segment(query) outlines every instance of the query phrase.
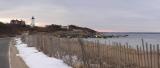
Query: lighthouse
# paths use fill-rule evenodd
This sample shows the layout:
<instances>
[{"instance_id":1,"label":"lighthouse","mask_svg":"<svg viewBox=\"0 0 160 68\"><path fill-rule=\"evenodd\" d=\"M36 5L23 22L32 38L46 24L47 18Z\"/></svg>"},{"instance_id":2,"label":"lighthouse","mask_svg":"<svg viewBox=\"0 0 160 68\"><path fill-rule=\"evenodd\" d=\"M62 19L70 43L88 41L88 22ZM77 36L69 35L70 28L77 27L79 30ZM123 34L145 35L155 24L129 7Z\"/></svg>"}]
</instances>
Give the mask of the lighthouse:
<instances>
[{"instance_id":1,"label":"lighthouse","mask_svg":"<svg viewBox=\"0 0 160 68\"><path fill-rule=\"evenodd\" d=\"M31 27L34 27L35 25L35 18L36 17L32 16L31 21Z\"/></svg>"}]
</instances>

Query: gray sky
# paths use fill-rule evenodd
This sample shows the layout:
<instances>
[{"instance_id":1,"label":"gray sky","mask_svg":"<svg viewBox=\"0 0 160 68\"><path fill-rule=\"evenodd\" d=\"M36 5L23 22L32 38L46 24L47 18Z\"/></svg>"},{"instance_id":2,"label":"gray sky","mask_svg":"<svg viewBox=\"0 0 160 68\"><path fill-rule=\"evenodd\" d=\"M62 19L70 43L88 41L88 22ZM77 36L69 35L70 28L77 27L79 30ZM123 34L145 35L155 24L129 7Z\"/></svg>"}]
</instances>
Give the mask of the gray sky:
<instances>
[{"instance_id":1,"label":"gray sky","mask_svg":"<svg viewBox=\"0 0 160 68\"><path fill-rule=\"evenodd\" d=\"M26 21L29 25L31 16L35 16L36 18L36 24L39 25L43 26L49 24L54 24L67 25L72 24L91 28L99 31L122 32L160 32L160 0L0 0L0 21L8 22L12 19L22 19Z\"/></svg>"}]
</instances>

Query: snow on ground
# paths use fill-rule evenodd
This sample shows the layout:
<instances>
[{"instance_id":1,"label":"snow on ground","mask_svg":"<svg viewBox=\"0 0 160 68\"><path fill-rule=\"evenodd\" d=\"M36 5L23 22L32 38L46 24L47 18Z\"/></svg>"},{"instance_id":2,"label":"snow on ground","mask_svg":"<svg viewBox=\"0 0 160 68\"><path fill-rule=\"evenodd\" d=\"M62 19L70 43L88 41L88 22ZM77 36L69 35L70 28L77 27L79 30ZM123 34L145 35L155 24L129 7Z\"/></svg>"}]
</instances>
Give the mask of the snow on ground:
<instances>
[{"instance_id":1,"label":"snow on ground","mask_svg":"<svg viewBox=\"0 0 160 68\"><path fill-rule=\"evenodd\" d=\"M15 45L17 48L19 52L20 53L16 56L20 56L25 62L28 66L30 68L71 68L71 67L64 63L62 60L51 57L46 56L44 53L40 52L37 51L35 47L27 47L27 44L22 43L21 39L19 38L14 39L16 40L16 45Z\"/></svg>"}]
</instances>

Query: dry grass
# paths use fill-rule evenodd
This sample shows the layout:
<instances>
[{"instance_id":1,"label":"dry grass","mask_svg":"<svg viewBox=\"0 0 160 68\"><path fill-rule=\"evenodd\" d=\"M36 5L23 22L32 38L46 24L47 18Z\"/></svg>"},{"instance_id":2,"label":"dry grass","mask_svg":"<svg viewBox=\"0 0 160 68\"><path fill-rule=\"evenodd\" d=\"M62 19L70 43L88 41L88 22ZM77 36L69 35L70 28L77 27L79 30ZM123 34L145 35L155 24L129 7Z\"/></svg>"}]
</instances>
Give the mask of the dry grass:
<instances>
[{"instance_id":1,"label":"dry grass","mask_svg":"<svg viewBox=\"0 0 160 68\"><path fill-rule=\"evenodd\" d=\"M29 46L34 46L40 51L42 51L49 56L59 58L64 60L64 62L70 65L74 68L158 68L159 62L159 53L155 52L155 47L148 49L153 49L150 51L144 51L143 48L138 46L137 49L131 47L127 45L116 44L112 45L99 44L99 42L98 41L92 42L84 41L81 39L77 39L61 38L57 38L50 35L38 34L34 35L31 35L24 38L27 39L23 41L29 44Z\"/></svg>"}]
</instances>

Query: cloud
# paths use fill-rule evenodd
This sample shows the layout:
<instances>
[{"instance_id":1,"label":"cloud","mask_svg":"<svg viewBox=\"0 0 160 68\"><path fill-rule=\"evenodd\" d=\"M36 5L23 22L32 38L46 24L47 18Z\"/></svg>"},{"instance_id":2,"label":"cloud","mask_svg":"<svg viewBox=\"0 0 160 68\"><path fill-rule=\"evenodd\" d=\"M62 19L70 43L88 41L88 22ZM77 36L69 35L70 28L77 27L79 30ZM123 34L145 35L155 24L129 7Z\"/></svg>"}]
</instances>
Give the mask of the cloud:
<instances>
[{"instance_id":1,"label":"cloud","mask_svg":"<svg viewBox=\"0 0 160 68\"><path fill-rule=\"evenodd\" d=\"M26 5L22 5L24 6L20 6L13 9L9 9L5 11L1 11L0 14L1 15L0 19L1 17L0 21L2 18L6 18L10 20L11 19L23 19L27 21L27 22L31 22L30 21L31 16L35 16L37 21L37 23L41 23L45 24L43 23L48 24L59 23L63 22L63 17L65 17L67 12L69 12L64 8L59 6L53 5L52 6L48 5L35 5L37 6L28 5L30 6Z\"/></svg>"},{"instance_id":2,"label":"cloud","mask_svg":"<svg viewBox=\"0 0 160 68\"><path fill-rule=\"evenodd\" d=\"M159 15L160 9L160 1L158 0L150 1L152 0L62 0L36 0L0 0L0 20L5 21L12 19L23 19L27 21L27 23L30 23L30 17L35 15L37 24L41 25L42 26L48 24L57 24L66 25L73 24L91 28L101 31L121 31L138 32L142 31L143 32L156 31L160 31L160 27L158 26L160 21L159 16L160 18L160 13ZM153 28L155 29L157 30L153 30Z\"/></svg>"}]
</instances>

